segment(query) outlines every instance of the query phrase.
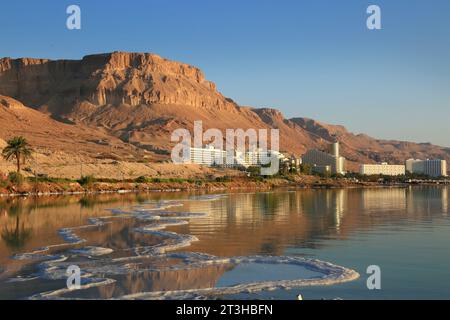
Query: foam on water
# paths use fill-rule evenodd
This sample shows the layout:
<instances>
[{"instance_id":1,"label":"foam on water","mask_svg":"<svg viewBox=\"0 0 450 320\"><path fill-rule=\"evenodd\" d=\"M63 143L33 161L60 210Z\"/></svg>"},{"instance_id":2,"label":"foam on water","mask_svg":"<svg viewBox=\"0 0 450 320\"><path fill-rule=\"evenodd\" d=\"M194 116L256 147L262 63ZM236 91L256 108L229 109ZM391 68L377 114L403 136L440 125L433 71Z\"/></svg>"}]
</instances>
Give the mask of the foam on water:
<instances>
[{"instance_id":1,"label":"foam on water","mask_svg":"<svg viewBox=\"0 0 450 320\"><path fill-rule=\"evenodd\" d=\"M42 260L56 259L60 256L49 255L44 253L48 252L52 249L57 249L71 246L81 244L87 240L81 238L76 235L75 231L78 230L85 229L102 226L110 222L105 222L101 219L107 218L105 217L103 218L88 218L88 225L78 226L80 227L64 228L59 230L58 233L63 239L65 241L64 243L51 245L33 250L32 252L28 252L14 255L11 259L20 260L31 260L35 259Z\"/></svg>"},{"instance_id":2,"label":"foam on water","mask_svg":"<svg viewBox=\"0 0 450 320\"><path fill-rule=\"evenodd\" d=\"M298 257L259 256L222 258L206 257L207 260L201 260L201 255L195 258L200 259L197 263L214 264L212 263L247 264L272 264L297 266L321 275L315 277L303 279L304 278L285 280L260 281L240 284L234 286L199 289L156 292L145 292L127 295L120 297L122 299L144 299L148 300L173 299L201 299L220 298L220 296L244 293L255 293L261 291L267 291L279 289L287 289L301 287L330 285L350 281L357 279L359 275L356 271L315 259L307 259Z\"/></svg>"},{"instance_id":3,"label":"foam on water","mask_svg":"<svg viewBox=\"0 0 450 320\"><path fill-rule=\"evenodd\" d=\"M6 282L8 283L23 282L34 280L39 278L37 276L33 277L22 277L18 276L18 277L8 279Z\"/></svg>"}]
</instances>

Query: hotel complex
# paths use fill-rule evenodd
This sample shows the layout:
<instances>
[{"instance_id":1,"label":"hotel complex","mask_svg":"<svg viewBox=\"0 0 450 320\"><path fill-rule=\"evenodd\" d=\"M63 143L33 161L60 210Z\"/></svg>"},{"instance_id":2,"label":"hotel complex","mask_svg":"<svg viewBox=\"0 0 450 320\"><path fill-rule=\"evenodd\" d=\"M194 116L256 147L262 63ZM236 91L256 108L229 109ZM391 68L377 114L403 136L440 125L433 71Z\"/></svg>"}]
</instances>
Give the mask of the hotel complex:
<instances>
[{"instance_id":1,"label":"hotel complex","mask_svg":"<svg viewBox=\"0 0 450 320\"><path fill-rule=\"evenodd\" d=\"M307 164L313 166L312 170L317 172L324 173L341 174L345 174L345 158L340 155L339 147L339 143L337 142L330 145L329 150L325 151L322 151L315 149L307 151L302 157L302 163Z\"/></svg>"},{"instance_id":2,"label":"hotel complex","mask_svg":"<svg viewBox=\"0 0 450 320\"><path fill-rule=\"evenodd\" d=\"M445 160L428 160L408 159L406 162L406 170L411 173L427 175L431 177L447 176L447 164Z\"/></svg>"},{"instance_id":3,"label":"hotel complex","mask_svg":"<svg viewBox=\"0 0 450 320\"><path fill-rule=\"evenodd\" d=\"M205 148L190 148L190 159L191 163L209 166L220 165L224 165L227 163L226 160L227 152L219 149L214 148L214 146L207 145Z\"/></svg>"},{"instance_id":4,"label":"hotel complex","mask_svg":"<svg viewBox=\"0 0 450 320\"><path fill-rule=\"evenodd\" d=\"M284 161L288 159L281 153L277 151L271 150L264 150L259 148L252 151L249 151L245 153L236 152L235 158L237 163L242 165L246 167L251 166L258 166L270 163L272 156L280 161Z\"/></svg>"},{"instance_id":5,"label":"hotel complex","mask_svg":"<svg viewBox=\"0 0 450 320\"><path fill-rule=\"evenodd\" d=\"M288 160L283 154L277 151L257 149L255 150L243 153L233 151L233 153L227 162L227 151L217 149L210 145L208 145L204 148L190 148L190 159L191 163L209 166L236 167L240 167L259 166L270 163L272 156L282 162Z\"/></svg>"},{"instance_id":6,"label":"hotel complex","mask_svg":"<svg viewBox=\"0 0 450 320\"><path fill-rule=\"evenodd\" d=\"M405 166L403 165L390 165L387 163L383 163L379 164L362 164L360 167L360 174L365 175L381 175L392 176L405 175Z\"/></svg>"},{"instance_id":7,"label":"hotel complex","mask_svg":"<svg viewBox=\"0 0 450 320\"><path fill-rule=\"evenodd\" d=\"M334 143L329 146L328 151L321 151L316 149L308 150L301 159L293 157L289 158L277 151L257 149L243 153L233 151L230 157L227 158L227 151L217 149L208 144L205 148L190 148L190 159L191 163L209 166L234 167L241 167L247 168L251 166L260 166L270 163L272 157L277 159L283 168L300 170L300 163L312 166L312 171L324 174L345 174L345 158L340 156L339 143ZM375 164L361 164L359 172L363 175L375 175L396 176L405 175L406 171L417 174L421 174L433 177L447 176L447 164L445 160L429 160L407 159L405 165L391 165L387 163Z\"/></svg>"}]
</instances>

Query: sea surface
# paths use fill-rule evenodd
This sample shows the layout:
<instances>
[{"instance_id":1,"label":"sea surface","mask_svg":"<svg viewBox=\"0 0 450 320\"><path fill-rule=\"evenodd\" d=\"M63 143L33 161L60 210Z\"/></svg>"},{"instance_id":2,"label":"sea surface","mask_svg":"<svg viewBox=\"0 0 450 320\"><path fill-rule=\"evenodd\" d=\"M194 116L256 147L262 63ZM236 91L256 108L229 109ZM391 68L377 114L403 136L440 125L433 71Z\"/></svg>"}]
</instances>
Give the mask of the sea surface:
<instances>
[{"instance_id":1,"label":"sea surface","mask_svg":"<svg viewBox=\"0 0 450 320\"><path fill-rule=\"evenodd\" d=\"M107 299L112 298L182 298L295 299L299 293L306 299L450 299L450 224L448 186L417 186L404 188L292 190L279 190L271 192L118 194L13 198L0 198L0 299L65 298ZM78 266L82 276L80 290L67 290L68 266ZM369 290L367 268L374 265L379 267L381 289ZM341 284L334 280L344 270L354 270L361 276ZM322 278L330 283L314 281ZM226 290L242 286L242 290Z\"/></svg>"}]
</instances>

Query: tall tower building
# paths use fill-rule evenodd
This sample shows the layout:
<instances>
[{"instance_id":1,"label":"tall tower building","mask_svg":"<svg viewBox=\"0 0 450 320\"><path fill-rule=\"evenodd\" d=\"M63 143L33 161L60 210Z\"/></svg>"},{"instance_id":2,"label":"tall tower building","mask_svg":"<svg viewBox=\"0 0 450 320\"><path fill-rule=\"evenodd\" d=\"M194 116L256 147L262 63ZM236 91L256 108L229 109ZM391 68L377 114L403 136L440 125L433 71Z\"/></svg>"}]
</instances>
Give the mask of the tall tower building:
<instances>
[{"instance_id":1,"label":"tall tower building","mask_svg":"<svg viewBox=\"0 0 450 320\"><path fill-rule=\"evenodd\" d=\"M340 156L339 142L335 142L327 147L325 151L321 151L316 149L308 150L302 157L302 163L307 164L318 167L325 167L329 166L331 169L331 173L336 174L345 174L345 158Z\"/></svg>"}]
</instances>

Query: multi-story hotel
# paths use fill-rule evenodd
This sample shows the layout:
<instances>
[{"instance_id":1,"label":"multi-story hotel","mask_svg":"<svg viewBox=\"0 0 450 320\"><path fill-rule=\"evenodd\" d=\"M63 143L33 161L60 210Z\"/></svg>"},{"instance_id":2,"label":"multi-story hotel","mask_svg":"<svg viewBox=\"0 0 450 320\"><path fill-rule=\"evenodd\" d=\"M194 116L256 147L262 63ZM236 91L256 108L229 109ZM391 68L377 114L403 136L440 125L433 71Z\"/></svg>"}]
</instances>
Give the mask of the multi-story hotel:
<instances>
[{"instance_id":1,"label":"multi-story hotel","mask_svg":"<svg viewBox=\"0 0 450 320\"><path fill-rule=\"evenodd\" d=\"M406 162L406 170L411 173L424 174L433 177L447 176L447 165L446 160L431 160L407 159Z\"/></svg>"},{"instance_id":2,"label":"multi-story hotel","mask_svg":"<svg viewBox=\"0 0 450 320\"><path fill-rule=\"evenodd\" d=\"M362 164L360 167L360 174L365 175L380 175L393 176L404 175L405 173L405 165L390 165L387 163L383 163L379 164Z\"/></svg>"},{"instance_id":3,"label":"multi-story hotel","mask_svg":"<svg viewBox=\"0 0 450 320\"><path fill-rule=\"evenodd\" d=\"M405 161L406 171L412 173L418 173L422 174L424 170L424 162L423 160L415 159L409 159Z\"/></svg>"},{"instance_id":4,"label":"multi-story hotel","mask_svg":"<svg viewBox=\"0 0 450 320\"><path fill-rule=\"evenodd\" d=\"M227 152L220 149L217 149L212 146L208 145L204 148L190 148L190 159L191 163L210 166L217 165L226 165Z\"/></svg>"},{"instance_id":5,"label":"multi-story hotel","mask_svg":"<svg viewBox=\"0 0 450 320\"><path fill-rule=\"evenodd\" d=\"M275 157L278 161L282 161L287 158L281 153L277 151L271 150L264 150L259 148L255 150L247 152L242 156L239 157L239 153L236 153L236 159L238 163L244 165L245 167L252 166L258 166L270 163L272 157Z\"/></svg>"},{"instance_id":6,"label":"multi-story hotel","mask_svg":"<svg viewBox=\"0 0 450 320\"><path fill-rule=\"evenodd\" d=\"M345 174L345 158L339 155L339 143L334 143L330 145L329 150L325 151L321 151L316 149L308 150L302 157L302 163L310 165L314 167L327 168L325 167L329 166L332 174Z\"/></svg>"},{"instance_id":7,"label":"multi-story hotel","mask_svg":"<svg viewBox=\"0 0 450 320\"><path fill-rule=\"evenodd\" d=\"M231 167L242 166L246 167L253 166L259 166L265 164L269 164L272 156L277 157L278 161L282 161L286 158L282 153L272 150L266 150L258 149L244 153L236 152L233 151L232 160L227 159L227 151L217 149L210 145L208 145L204 148L190 148L190 159L191 163L209 166L222 166Z\"/></svg>"}]
</instances>

